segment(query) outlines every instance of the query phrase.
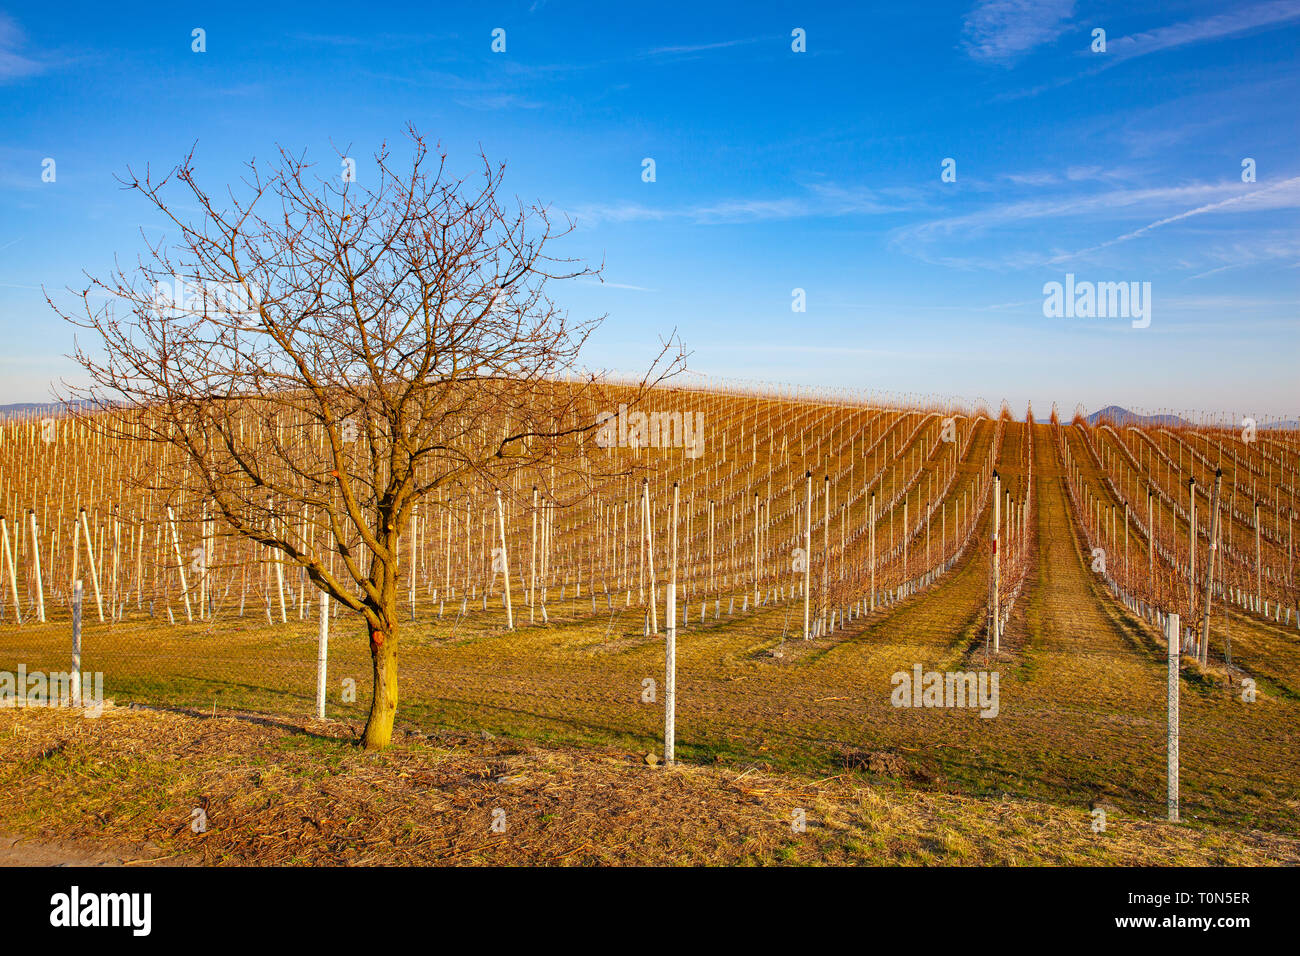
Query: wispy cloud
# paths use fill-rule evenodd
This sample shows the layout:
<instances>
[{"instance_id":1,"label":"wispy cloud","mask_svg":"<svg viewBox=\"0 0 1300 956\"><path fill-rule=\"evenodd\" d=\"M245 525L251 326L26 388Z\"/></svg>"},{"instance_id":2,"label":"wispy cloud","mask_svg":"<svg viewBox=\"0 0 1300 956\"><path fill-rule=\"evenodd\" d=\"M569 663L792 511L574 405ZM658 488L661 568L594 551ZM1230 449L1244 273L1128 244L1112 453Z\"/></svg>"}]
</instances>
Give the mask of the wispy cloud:
<instances>
[{"instance_id":1,"label":"wispy cloud","mask_svg":"<svg viewBox=\"0 0 1300 956\"><path fill-rule=\"evenodd\" d=\"M495 94L472 95L458 98L454 101L459 105L467 108L479 110L534 109L542 108L547 104L530 98L511 93L499 93Z\"/></svg>"},{"instance_id":2,"label":"wispy cloud","mask_svg":"<svg viewBox=\"0 0 1300 956\"><path fill-rule=\"evenodd\" d=\"M1030 88L999 93L994 97L994 101L1010 101L1031 97L1068 85L1076 80L1095 76L1109 69L1137 58L1189 45L1229 38L1248 33L1283 27L1300 20L1300 0L1272 0L1268 2L1242 7L1229 12L1109 39L1105 55L1088 54L1089 67L1076 73L1060 76ZM1034 31L1029 26L1011 29L1011 39L1000 41L994 33L987 42L987 55L979 55L976 48L969 48L974 58L1011 62L1019 55L1015 50L1017 34L1026 43ZM1024 5L1037 6L1034 0L991 0L986 6L998 7ZM1049 43L1054 36L1041 40Z\"/></svg>"},{"instance_id":3,"label":"wispy cloud","mask_svg":"<svg viewBox=\"0 0 1300 956\"><path fill-rule=\"evenodd\" d=\"M1288 268L1300 267L1300 238L1285 234L1260 235L1252 234L1249 240L1220 245L1205 251L1202 264L1217 263L1188 277L1193 280L1205 278L1235 269L1259 265L1269 265L1286 262Z\"/></svg>"},{"instance_id":4,"label":"wispy cloud","mask_svg":"<svg viewBox=\"0 0 1300 956\"><path fill-rule=\"evenodd\" d=\"M14 19L0 10L0 83L38 75L48 69L50 64L19 52L25 44L25 34Z\"/></svg>"},{"instance_id":5,"label":"wispy cloud","mask_svg":"<svg viewBox=\"0 0 1300 956\"><path fill-rule=\"evenodd\" d=\"M372 78L415 86L458 91L479 92L488 92L497 91L503 88L502 81L498 76L488 80L436 69L414 69L397 72L389 72L362 70L361 75Z\"/></svg>"},{"instance_id":6,"label":"wispy cloud","mask_svg":"<svg viewBox=\"0 0 1300 956\"><path fill-rule=\"evenodd\" d=\"M1000 176L1001 180L1024 186L1048 186L1090 181L1113 182L1122 182L1132 176L1132 170L1124 167L1080 166L1068 166L1063 173L1048 171L1022 172L1005 173Z\"/></svg>"},{"instance_id":7,"label":"wispy cloud","mask_svg":"<svg viewBox=\"0 0 1300 956\"><path fill-rule=\"evenodd\" d=\"M969 55L976 60L1010 64L1035 48L1054 41L1068 29L1074 8L1074 0L980 0L964 20L964 45Z\"/></svg>"},{"instance_id":8,"label":"wispy cloud","mask_svg":"<svg viewBox=\"0 0 1300 956\"><path fill-rule=\"evenodd\" d=\"M750 37L746 38L696 44L674 45L654 48L646 52L646 56L662 56L691 54L752 44L768 38L762 37Z\"/></svg>"},{"instance_id":9,"label":"wispy cloud","mask_svg":"<svg viewBox=\"0 0 1300 956\"><path fill-rule=\"evenodd\" d=\"M571 206L565 212L577 225L588 227L605 223L617 223L659 221L670 218L675 214L671 211L634 202L619 202L615 203L587 203Z\"/></svg>"},{"instance_id":10,"label":"wispy cloud","mask_svg":"<svg viewBox=\"0 0 1300 956\"><path fill-rule=\"evenodd\" d=\"M912 207L903 199L908 190L874 191L860 188L853 189L818 182L807 187L806 195L768 198L729 198L710 202L670 207L659 207L637 202L595 203L572 206L567 213L581 226L588 227L604 223L622 223L678 220L701 225L739 224L804 218L878 214L903 211Z\"/></svg>"},{"instance_id":11,"label":"wispy cloud","mask_svg":"<svg viewBox=\"0 0 1300 956\"><path fill-rule=\"evenodd\" d=\"M576 280L579 284L599 286L621 290L643 292L655 292L656 290L650 288L632 284L613 282L599 278L585 278Z\"/></svg>"},{"instance_id":12,"label":"wispy cloud","mask_svg":"<svg viewBox=\"0 0 1300 956\"><path fill-rule=\"evenodd\" d=\"M813 210L807 199L790 197L774 199L731 199L709 204L693 206L683 212L699 224L722 223L739 223L800 218L813 214Z\"/></svg>"},{"instance_id":13,"label":"wispy cloud","mask_svg":"<svg viewBox=\"0 0 1300 956\"><path fill-rule=\"evenodd\" d=\"M456 34L382 32L373 34L359 33L298 33L290 34L290 39L309 44L342 48L354 48L375 51L433 45L458 38Z\"/></svg>"},{"instance_id":14,"label":"wispy cloud","mask_svg":"<svg viewBox=\"0 0 1300 956\"><path fill-rule=\"evenodd\" d=\"M1038 186L1052 185L1060 182L1059 176L1051 173L1010 173L1002 175L1004 179L1017 185Z\"/></svg>"},{"instance_id":15,"label":"wispy cloud","mask_svg":"<svg viewBox=\"0 0 1300 956\"><path fill-rule=\"evenodd\" d=\"M989 205L972 213L932 220L907 227L899 231L898 238L925 242L951 237L971 237L981 235L992 229L1045 219L1058 219L1099 214L1110 216L1133 215L1135 210L1167 208L1170 204L1213 200L1240 192L1244 187L1239 183L1193 183L1180 186L1112 189L1089 193L1078 193Z\"/></svg>"},{"instance_id":16,"label":"wispy cloud","mask_svg":"<svg viewBox=\"0 0 1300 956\"><path fill-rule=\"evenodd\" d=\"M413 69L397 72L363 71L363 75L379 80L419 88L428 88L448 92L447 99L462 107L477 110L534 109L542 108L549 104L533 96L518 92L526 83L508 71L497 71L487 78L437 69Z\"/></svg>"},{"instance_id":17,"label":"wispy cloud","mask_svg":"<svg viewBox=\"0 0 1300 956\"><path fill-rule=\"evenodd\" d=\"M1222 200L1205 204L1158 220L1104 242L1077 252L1054 257L1048 261L1053 264L1090 254L1139 237L1166 225L1209 213L1220 212L1231 207L1237 210L1291 208L1300 206L1300 177L1295 177L1276 184L1256 189Z\"/></svg>"},{"instance_id":18,"label":"wispy cloud","mask_svg":"<svg viewBox=\"0 0 1300 956\"><path fill-rule=\"evenodd\" d=\"M1254 30L1279 26L1300 19L1300 0L1273 0L1269 2L1234 9L1230 12L1176 24L1115 39L1109 42L1107 55L1110 60L1124 60L1186 45L1220 39Z\"/></svg>"},{"instance_id":19,"label":"wispy cloud","mask_svg":"<svg viewBox=\"0 0 1300 956\"><path fill-rule=\"evenodd\" d=\"M1249 213L1300 207L1300 176L1268 186L1244 184L1236 181L1196 182L1164 187L1114 188L991 204L970 213L920 222L897 229L890 235L890 246L925 262L961 269L1019 269L1058 264L1089 256L1178 222L1206 214ZM1105 241L1076 249L1044 248L1044 235L1058 237L1068 228L1084 231L1109 222L1133 220L1142 215L1151 220ZM1001 243L1014 234L1026 237L1032 249L1004 249L993 257L981 250L969 255L947 248L955 243L987 245L989 236L996 236ZM1184 262L1184 268L1203 268L1205 257L1198 254L1196 267Z\"/></svg>"}]
</instances>

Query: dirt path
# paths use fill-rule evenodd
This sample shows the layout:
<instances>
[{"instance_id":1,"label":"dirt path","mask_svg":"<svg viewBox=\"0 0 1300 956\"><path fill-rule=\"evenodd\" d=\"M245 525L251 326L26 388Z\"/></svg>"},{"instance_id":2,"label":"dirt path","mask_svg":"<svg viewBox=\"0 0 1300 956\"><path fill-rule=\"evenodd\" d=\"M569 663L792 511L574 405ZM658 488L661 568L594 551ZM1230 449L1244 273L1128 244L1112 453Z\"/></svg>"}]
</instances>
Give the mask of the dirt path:
<instances>
[{"instance_id":1,"label":"dirt path","mask_svg":"<svg viewBox=\"0 0 1300 956\"><path fill-rule=\"evenodd\" d=\"M1091 555L1085 557L1083 544L1076 531L1057 450L1045 426L1035 442L1037 493L1037 566L1025 607L1028 640L1022 651L1022 668L1027 696L1048 707L1148 716L1158 713L1165 691L1163 676L1149 656L1138 653L1131 624L1123 619L1090 567Z\"/></svg>"},{"instance_id":2,"label":"dirt path","mask_svg":"<svg viewBox=\"0 0 1300 956\"><path fill-rule=\"evenodd\" d=\"M1070 772L1092 780L1097 790L1140 801L1156 812L1165 784L1167 656L1159 635L1118 603L1090 569L1090 559L1071 513L1058 456L1046 427L1037 446L1039 564L1025 607L1026 639L1019 668L1026 706L1040 710L1044 720L1043 740L1093 757ZM1296 743L1297 709L1289 700L1275 699L1248 706L1227 686L1200 677L1197 671L1184 666L1181 699L1184 815L1212 815L1251 805L1285 814L1296 806L1291 753ZM1087 477L1096 482L1082 448L1075 453Z\"/></svg>"},{"instance_id":3,"label":"dirt path","mask_svg":"<svg viewBox=\"0 0 1300 956\"><path fill-rule=\"evenodd\" d=\"M138 853L124 854L97 847L83 846L62 841L49 841L0 832L0 867L113 867L151 862L149 853L142 856ZM174 866L178 861L174 859L167 862ZM160 856L159 852L154 849L152 856Z\"/></svg>"}]
</instances>

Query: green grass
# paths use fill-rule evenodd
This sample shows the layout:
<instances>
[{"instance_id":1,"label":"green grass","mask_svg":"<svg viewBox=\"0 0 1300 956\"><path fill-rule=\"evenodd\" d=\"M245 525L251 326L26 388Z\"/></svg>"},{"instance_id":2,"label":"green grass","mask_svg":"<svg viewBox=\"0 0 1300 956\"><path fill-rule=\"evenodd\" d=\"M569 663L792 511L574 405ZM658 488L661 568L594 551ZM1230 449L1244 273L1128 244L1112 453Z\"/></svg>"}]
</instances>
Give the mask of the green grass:
<instances>
[{"instance_id":1,"label":"green grass","mask_svg":"<svg viewBox=\"0 0 1300 956\"><path fill-rule=\"evenodd\" d=\"M979 668L987 569L974 553L932 588L819 642L788 641L782 660L756 653L773 646L798 605L774 606L728 617L689 625L678 640L678 758L689 763L741 768L753 765L817 777L848 774L850 779L1000 799L1002 794L1078 809L1102 795L1136 818L1160 819L1164 812L1164 661L1156 634L1112 600L1086 566L1060 486L1054 450L1045 430L1037 435L1037 559L1011 622L1016 646L993 666L1001 673L1002 714L992 721L968 712L895 709L889 705L890 675L896 670ZM592 618L586 597L552 602L552 624L503 631L500 609L475 611L457 624L452 601L443 621L424 613L399 635L400 726L495 734L553 745L662 752L663 705L640 703L642 680L652 676L663 690L663 637L643 637L639 608L621 609L611 630L605 613ZM304 717L314 713L316 622L269 627L251 615L187 627L134 618L118 625L87 624L84 668L104 670L108 697L217 712L248 711ZM1183 797L1187 820L1300 833L1297 703L1287 676L1300 668L1300 648L1265 627L1243 628L1239 659L1260 674L1261 701L1243 706L1233 689L1189 667L1184 674ZM328 705L329 717L361 722L368 702L370 665L361 627L341 616L332 628ZM0 668L66 668L67 622L8 629L0 638ZM845 770L844 753L849 750L895 753L908 769L898 778ZM359 701L348 705L339 698L343 678L355 679Z\"/></svg>"}]
</instances>

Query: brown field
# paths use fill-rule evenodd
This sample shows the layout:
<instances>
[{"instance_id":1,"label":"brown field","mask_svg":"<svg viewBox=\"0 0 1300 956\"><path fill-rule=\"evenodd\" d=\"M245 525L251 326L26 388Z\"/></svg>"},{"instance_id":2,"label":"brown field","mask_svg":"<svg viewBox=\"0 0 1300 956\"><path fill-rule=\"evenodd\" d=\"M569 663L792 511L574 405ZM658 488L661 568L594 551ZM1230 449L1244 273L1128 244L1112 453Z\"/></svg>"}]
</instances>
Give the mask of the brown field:
<instances>
[{"instance_id":1,"label":"brown field","mask_svg":"<svg viewBox=\"0 0 1300 956\"><path fill-rule=\"evenodd\" d=\"M19 624L5 576L0 671L68 669L72 520L85 507L105 621L87 579L82 670L104 672L104 694L119 706L92 720L55 710L0 711L0 832L125 846L124 858L221 863L286 862L1297 863L1300 834L1300 651L1290 518L1299 445L1287 432L1246 443L1224 429L1135 429L1021 422L969 408L888 408L870 401L678 390L663 393L661 408L704 414L706 442L698 458L678 448L600 450L643 468L651 501L657 633L646 633L652 587L639 550L641 478L611 481L571 505L542 510L545 551L533 552L531 480L514 487L506 518L515 629L506 629L501 578L490 571L496 507L482 488L428 502L413 525L400 648L400 744L379 756L352 746L369 701L370 660L361 623L337 612L331 620L327 718L313 721L318 623L315 594L294 570L204 527L202 503L135 495L126 480L146 451L102 446L68 420L47 443L38 422L0 424L0 486L23 623ZM1195 615L1187 587L1187 477L1198 480L1198 591L1207 549L1213 468L1223 461L1221 546L1206 666L1187 656L1182 669L1182 826L1165 823L1166 645L1153 609ZM998 716L986 720L974 709L893 707L890 676L913 669L999 673ZM679 483L679 607L687 612L677 635L677 768L646 767L644 753L662 754L665 614L673 482ZM992 470L1002 479L1002 603L1011 602L999 654L988 651ZM825 623L804 640L802 578L790 562L805 533L807 471L813 471L810 617ZM204 576L181 585L177 558L197 550L209 556ZM36 514L44 580L36 585L29 508ZM536 479L560 503L575 489L542 472ZM189 831L191 809L204 804L213 823L202 836ZM1107 807L1107 832L1092 832L1090 808ZM186 709L184 714L122 709L128 702ZM498 805L512 821L503 835L488 829ZM793 809L807 810L808 832L791 832ZM163 505L173 505L178 542L171 546ZM1107 550L1107 576L1092 571L1095 547ZM233 718L237 712L276 715L271 725ZM1253 500L1263 501L1257 560ZM642 702L645 679L656 681L657 699ZM1150 487L1155 548L1145 529ZM356 681L356 701L343 700L344 680Z\"/></svg>"}]
</instances>

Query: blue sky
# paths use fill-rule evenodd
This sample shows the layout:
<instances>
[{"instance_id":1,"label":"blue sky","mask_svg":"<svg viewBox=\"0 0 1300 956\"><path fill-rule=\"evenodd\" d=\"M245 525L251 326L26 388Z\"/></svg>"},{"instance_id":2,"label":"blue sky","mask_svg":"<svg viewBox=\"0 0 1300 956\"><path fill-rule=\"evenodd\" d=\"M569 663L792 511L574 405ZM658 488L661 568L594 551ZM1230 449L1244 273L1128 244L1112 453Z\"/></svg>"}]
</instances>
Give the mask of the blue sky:
<instances>
[{"instance_id":1,"label":"blue sky","mask_svg":"<svg viewBox=\"0 0 1300 956\"><path fill-rule=\"evenodd\" d=\"M380 140L398 141L408 121L449 151L453 168L470 173L477 148L508 164L507 188L574 217L578 228L554 251L605 263L604 281L551 289L576 315L610 314L586 358L594 366L634 372L675 328L692 351L691 368L725 378L982 398L1045 414L1052 404L1217 410L1296 417L1300 350L1300 0L1086 4L1047 0L914 4L589 4L537 2L396 5L314 2L296 13L268 4L88 5L80 11L39 4L0 5L0 403L48 399L51 379L70 374L71 331L44 303L39 287L60 290L135 254L160 231L156 215L112 179L131 167L170 168L196 142L199 180L210 187L236 180L248 158L269 159L277 143L320 160L323 176L338 173L336 147L357 158L361 185ZM1151 323L1043 316L1043 286L1070 273L1081 280L1151 282ZM206 30L206 53L191 52L193 28ZM506 30L506 52L491 52L493 29ZM805 289L807 312L791 311L793 289ZM940 181L944 159L956 160L956 182ZM1244 158L1255 159L1256 182L1241 181ZM792 51L793 29L805 30L807 52ZM55 159L56 181L41 181L44 159ZM1091 51L1096 28L1106 30L1106 52ZM655 160L655 182L642 181L644 158Z\"/></svg>"}]
</instances>

